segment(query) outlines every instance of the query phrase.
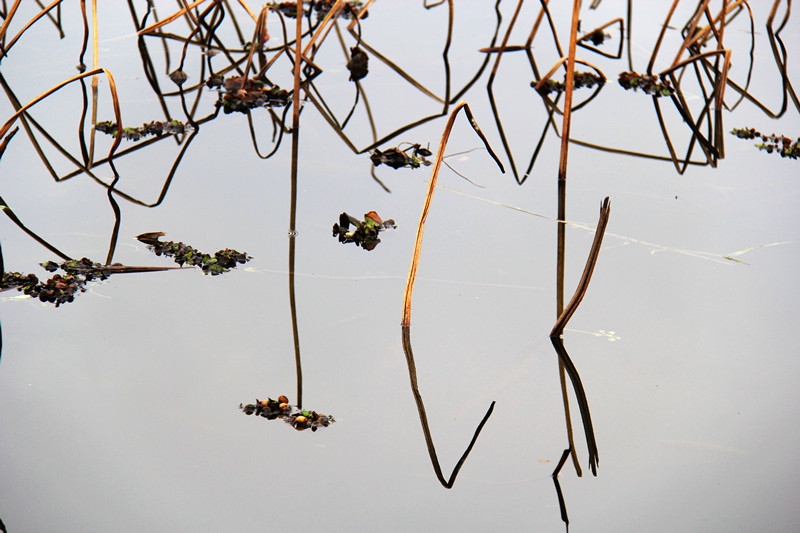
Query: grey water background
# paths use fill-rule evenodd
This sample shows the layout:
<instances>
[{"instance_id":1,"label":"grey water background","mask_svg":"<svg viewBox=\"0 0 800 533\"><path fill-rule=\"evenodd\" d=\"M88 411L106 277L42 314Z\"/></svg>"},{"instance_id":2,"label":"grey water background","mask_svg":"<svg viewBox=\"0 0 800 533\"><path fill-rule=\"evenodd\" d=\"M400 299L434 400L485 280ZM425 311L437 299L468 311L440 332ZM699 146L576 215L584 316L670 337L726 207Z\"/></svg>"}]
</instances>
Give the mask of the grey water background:
<instances>
[{"instance_id":1,"label":"grey water background","mask_svg":"<svg viewBox=\"0 0 800 533\"><path fill-rule=\"evenodd\" d=\"M556 356L548 338L555 316L557 136L550 135L529 179L520 187L509 173L501 174L483 149L479 140L460 116L446 150L449 163L483 189L443 168L428 219L412 310L412 339L420 385L442 467L449 474L491 401L497 405L451 491L440 486L432 470L410 388L400 333L402 297L430 169L375 170L393 193L386 194L369 176L369 157L352 153L308 102L301 115L296 274L304 407L335 415L337 423L320 431L296 433L284 423L243 416L238 403L285 394L295 402L296 375L288 295L289 141L266 162L255 156L243 114L223 115L202 126L162 205L150 210L122 202L122 225L115 260L127 265L170 265L134 239L140 233L156 230L208 252L227 247L248 252L254 260L221 277L195 271L113 276L58 310L10 291L2 294L3 353L0 362L0 516L9 531L564 531L550 474L567 444ZM570 146L568 177L566 293L571 295L583 269L602 198L611 196L611 219L589 291L563 336L587 392L600 454L598 477L590 476L575 404L576 441L585 476L578 478L568 462L560 476L572 531L796 531L800 522L797 313L798 163L764 153L726 132L744 126L796 137L800 124L796 108L774 121L746 101L724 117L726 155L717 168L691 167L679 176L671 164ZM1 195L25 223L69 254L103 261L114 219L104 189L84 177L54 184L21 131L4 154L0 169ZM363 38L427 85L443 91L441 52L447 20L446 6L426 11L417 3L376 2L363 26ZM595 101L573 115L573 137L631 150L667 154L649 96L623 91L614 80L628 65L580 51L578 56L600 66L610 80ZM75 73L81 35L77 5L64 6L66 37L59 41L52 25L37 23L2 62L2 71L23 102ZM142 73L127 7L100 7L100 63L113 72L120 93L123 123L135 125L162 117ZM523 53L506 53L492 88L518 166L525 166L547 118ZM382 132L442 109L373 59L364 86ZM456 5L451 65L454 86L462 86L478 68L493 31L493 5ZM122 189L154 201L178 148L164 141L118 161ZM371 210L398 222L372 253L337 243L329 229L343 210L358 216ZM324 71L316 84L343 117L354 96L340 48L331 35L316 57ZM75 151L80 103L76 86L35 107L32 114ZM765 37L766 6L756 6L756 65L751 92L774 109L780 100L780 78ZM44 274L36 264L55 258L2 216L0 227L6 269ZM643 72L668 7L635 9L632 44L634 68ZM488 69L464 98L505 164L486 92ZM741 19L726 29L726 44L734 49L732 78L744 79L750 27ZM419 142L436 150L446 119L441 117L389 142ZM584 30L625 14L625 3L608 1L582 15ZM797 85L798 23L794 16L784 31L790 79ZM533 51L544 72L558 59L551 44L539 36ZM362 111L346 129L360 148L372 140ZM668 32L655 70L668 66L681 40L676 30ZM511 44L524 43L534 13L533 3L523 11ZM560 38L567 39L570 5L552 5ZM265 147L273 133L265 112L252 112ZM101 81L101 120L112 119L106 81ZM676 138L689 139L672 109L666 119ZM208 90L199 106L211 112L217 93ZM515 6L503 4L503 31ZM692 6L685 5L674 20L688 19ZM72 170L64 159L54 159L61 172ZM162 17L175 7L158 2ZM2 117L14 113L4 99ZM111 144L100 137L98 154Z\"/></svg>"}]
</instances>

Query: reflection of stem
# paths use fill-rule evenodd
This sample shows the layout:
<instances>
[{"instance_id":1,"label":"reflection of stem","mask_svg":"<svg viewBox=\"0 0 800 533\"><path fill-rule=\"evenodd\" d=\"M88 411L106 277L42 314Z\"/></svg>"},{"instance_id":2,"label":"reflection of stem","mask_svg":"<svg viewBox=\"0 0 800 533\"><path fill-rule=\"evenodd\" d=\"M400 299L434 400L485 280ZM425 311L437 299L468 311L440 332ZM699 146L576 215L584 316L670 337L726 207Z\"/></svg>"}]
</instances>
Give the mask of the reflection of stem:
<instances>
[{"instance_id":1,"label":"reflection of stem","mask_svg":"<svg viewBox=\"0 0 800 533\"><path fill-rule=\"evenodd\" d=\"M0 196L0 209L21 229L40 244L66 261L70 261L73 259L57 249L24 225L21 220L18 219L11 209Z\"/></svg>"},{"instance_id":2,"label":"reflection of stem","mask_svg":"<svg viewBox=\"0 0 800 533\"><path fill-rule=\"evenodd\" d=\"M565 502L558 478L558 474L571 453L571 449L567 448L563 453L555 470L552 475L556 490L562 520L565 524L568 532L569 521Z\"/></svg>"},{"instance_id":3,"label":"reflection of stem","mask_svg":"<svg viewBox=\"0 0 800 533\"><path fill-rule=\"evenodd\" d=\"M558 208L557 249L557 314L561 315L564 303L565 234L566 206L566 182L572 101L574 88L574 70L577 40L579 0L575 0L573 7L573 13L568 56L567 57L567 70L565 78L565 95L559 168L558 173ZM573 463L578 476L583 475L575 451L568 396L566 387L565 366L564 359L559 357L559 374L561 386L569 448L572 452Z\"/></svg>"},{"instance_id":4,"label":"reflection of stem","mask_svg":"<svg viewBox=\"0 0 800 533\"><path fill-rule=\"evenodd\" d=\"M452 488L459 471L473 447L481 431L491 415L495 404L493 401L475 431L469 444L452 471L449 479L445 479L440 466L431 434L423 401L418 386L415 364L410 339L410 327L404 323L402 327L402 340L408 366L411 385L418 411L428 450L436 476L445 488Z\"/></svg>"},{"instance_id":5,"label":"reflection of stem","mask_svg":"<svg viewBox=\"0 0 800 533\"><path fill-rule=\"evenodd\" d=\"M293 103L292 146L291 171L291 196L289 242L289 291L296 365L297 385L297 406L302 410L302 372L296 311L294 275L295 253L296 219L298 154L299 134L301 53L303 1L297 0L296 45L294 76Z\"/></svg>"},{"instance_id":6,"label":"reflection of stem","mask_svg":"<svg viewBox=\"0 0 800 533\"><path fill-rule=\"evenodd\" d=\"M578 373L567 353L561 338L564 328L584 297L596 263L610 212L609 200L607 196L602 205L595 236L583 274L573 297L560 314L550 334L551 341L559 357L560 369L566 372L571 380L581 415L588 448L590 468L595 476L598 460L598 454L586 396ZM563 374L561 374L562 380L562 391L565 403L565 415L568 422L568 435L574 463L577 464L575 450L570 428L568 404ZM559 294L563 297L563 273L561 273L562 290ZM560 256L559 264L563 264L563 256ZM580 476L580 470L578 466L576 469ZM559 303L563 306L563 299ZM563 223L558 226L564 227Z\"/></svg>"},{"instance_id":7,"label":"reflection of stem","mask_svg":"<svg viewBox=\"0 0 800 533\"><path fill-rule=\"evenodd\" d=\"M598 462L598 452L588 405L588 401L579 375L564 346L563 341L559 336L551 337L551 341L558 355L561 364L570 378L580 412L585 434L589 456L589 466L595 476ZM574 447L571 445L573 460L575 462L576 455Z\"/></svg>"}]
</instances>

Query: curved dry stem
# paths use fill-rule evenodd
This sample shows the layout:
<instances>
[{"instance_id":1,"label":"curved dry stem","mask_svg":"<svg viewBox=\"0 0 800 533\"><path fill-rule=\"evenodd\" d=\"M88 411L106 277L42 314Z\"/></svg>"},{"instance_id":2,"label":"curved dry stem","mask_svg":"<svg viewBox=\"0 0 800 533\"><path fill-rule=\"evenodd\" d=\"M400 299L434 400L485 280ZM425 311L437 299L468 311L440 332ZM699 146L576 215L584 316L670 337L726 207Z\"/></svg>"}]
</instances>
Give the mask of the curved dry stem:
<instances>
[{"instance_id":1,"label":"curved dry stem","mask_svg":"<svg viewBox=\"0 0 800 533\"><path fill-rule=\"evenodd\" d=\"M193 3L165 18L139 31L138 35L148 34L168 24L186 14L191 12L192 9L206 1L207 0L198 0Z\"/></svg>"},{"instance_id":2,"label":"curved dry stem","mask_svg":"<svg viewBox=\"0 0 800 533\"><path fill-rule=\"evenodd\" d=\"M7 55L8 51L12 48L18 39L34 24L51 10L60 4L62 0L56 0L41 11L26 24L8 43L5 47L0 47L0 59ZM8 13L2 26L0 26L0 41L1 43L4 39L7 29L20 2L21 1L17 0Z\"/></svg>"},{"instance_id":3,"label":"curved dry stem","mask_svg":"<svg viewBox=\"0 0 800 533\"><path fill-rule=\"evenodd\" d=\"M560 314L550 334L550 338L561 336L566 325L577 309L587 291L590 280L599 255L600 249L610 214L610 201L607 196L601 205L600 214L594 238L584 271L576 289L575 293L570 301Z\"/></svg>"},{"instance_id":4,"label":"curved dry stem","mask_svg":"<svg viewBox=\"0 0 800 533\"><path fill-rule=\"evenodd\" d=\"M455 106L450 115L442 136L436 158L434 162L428 190L418 226L416 241L410 269L404 293L402 325L410 326L411 303L421 249L425 223L430 207L438 175L443 159L447 142L459 110L463 109L472 127L481 139L489 153L504 173L504 167L492 149L483 133L475 120L467 103L462 101Z\"/></svg>"}]
</instances>

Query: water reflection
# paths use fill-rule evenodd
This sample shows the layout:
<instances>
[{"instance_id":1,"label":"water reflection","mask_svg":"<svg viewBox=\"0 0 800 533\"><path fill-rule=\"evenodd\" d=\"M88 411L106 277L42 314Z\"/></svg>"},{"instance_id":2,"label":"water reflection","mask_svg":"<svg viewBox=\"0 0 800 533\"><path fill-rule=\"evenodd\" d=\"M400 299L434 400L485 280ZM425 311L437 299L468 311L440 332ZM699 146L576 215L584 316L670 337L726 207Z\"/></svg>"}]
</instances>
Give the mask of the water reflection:
<instances>
[{"instance_id":1,"label":"water reflection","mask_svg":"<svg viewBox=\"0 0 800 533\"><path fill-rule=\"evenodd\" d=\"M491 415L495 405L494 400L490 405L481 421L478 425L469 444L454 467L449 477L445 478L441 468L433 441L423 400L419 390L416 368L411 343L409 325L402 325L401 330L402 342L408 368L411 387L417 408L427 448L436 477L445 488L452 488L459 472L476 442L481 431Z\"/></svg>"},{"instance_id":2,"label":"water reflection","mask_svg":"<svg viewBox=\"0 0 800 533\"><path fill-rule=\"evenodd\" d=\"M670 162L681 175L691 166L716 166L725 155L722 111L734 109L746 99L774 119L786 113L790 100L800 112L800 104L786 70L787 50L780 36L789 18L789 7L775 30L779 0L772 5L766 28L781 87L781 103L772 109L748 91L754 64L752 46L746 80L739 85L728 76L733 57L748 57L726 46L725 27L738 17L748 17L753 35L753 16L747 3L723 1L718 13L703 1L681 27L682 42L676 48L661 50L678 2L671 4L646 65L635 65L631 51L632 1L624 12L618 3L604 22L585 32L579 30L577 1L567 43L559 38L558 27L546 0L531 21L519 20L523 2L519 1L498 47L502 18L498 1L493 35L483 50L484 60L461 88L452 89L450 53L455 8L452 0L425 6L447 5L446 40L441 52L444 87L433 88L413 78L390 51L380 50L361 35L371 1L360 7L345 1L327 2L327 8L269 5L239 21L227 1L198 2L159 20L151 2L140 17L132 0L128 1L143 71L164 116L135 129L123 123L113 73L96 64L89 70L84 63L89 34L87 13L79 75L67 78L24 105L1 72L0 82L15 112L0 129L0 156L22 138L15 135L21 126L56 183L84 174L105 189L114 219L105 264L89 262L84 270L93 275L138 271L136 267L112 266L123 214L117 200L151 208L162 204L181 164L204 125L224 114L238 113L245 116L254 150L261 159L271 159L291 138L291 178L287 280L296 377L297 413L287 409L288 401L267 399L241 408L266 418L283 416L297 429L324 427L333 418L303 409L303 375L295 279L302 98L322 118L353 154L370 154L372 178L388 191L373 169L382 163L393 168L426 166L434 154L420 143L384 147L402 134L450 113L435 160L419 226L405 295L401 337L412 390L429 455L437 480L449 490L496 406L493 400L449 476L441 469L419 388L410 335L410 304L422 242L422 233L449 135L457 113L462 109L492 158L504 169L466 104L458 103L494 60L485 91L511 173L519 186L527 182L551 132L562 141L558 188L557 247L557 320L549 336L559 362L568 445L552 475L563 522L570 525L558 475L571 454L577 476L582 475L574 442L566 378L577 400L592 474L597 475L599 457L586 389L561 335L587 291L609 217L609 199L605 199L585 269L571 302L564 306L565 238L568 146L579 145L604 152ZM664 145L651 151L575 138L568 125L573 112L589 113L611 79L628 89L624 98L650 99ZM504 54L523 51L533 74L528 93L545 117L533 142L507 136L504 121L520 117L503 110L497 88ZM419 109L400 126L379 129L363 82L377 62L387 67L403 84L402 90L417 92L435 103L435 112ZM79 152L71 153L32 116L32 107L74 82L81 86L81 115L78 125ZM113 163L121 158L158 144L174 144L174 155L164 176L157 176L157 196L152 201L128 191ZM360 221L343 213L338 234L342 242L354 242L370 250L378 241L377 232L388 227L377 215ZM319 83L327 65L318 63L318 51L339 45L347 70L333 90ZM0 206L8 218L32 239L68 263L73 259L25 225L1 197ZM98 76L103 76L114 106L114 118L97 116ZM576 55L576 47L609 61L628 61L625 68L609 63L619 74L607 76L601 68ZM44 139L75 169L59 173L43 149ZM5 42L5 29L15 13L6 10L1 34L3 59L26 29ZM113 135L108 154L94 155L96 130ZM61 33L60 2L55 2L28 24L48 15ZM512 29L528 22L532 26L523 44L511 44ZM218 98L212 112L202 116L202 96L210 91ZM161 62L177 88L162 88ZM358 129L351 120L356 112L366 115L368 127ZM554 42L551 57L535 50L544 40ZM344 114L335 112L336 104L352 96L352 104ZM271 47L268 29L277 28L280 44ZM70 297L78 289L59 277L52 285L64 284ZM664 55L675 58L659 70L655 66ZM665 118L670 111L681 118L678 127ZM727 87L739 96L736 101L725 100ZM177 43L181 50L178 60L169 54ZM3 290L12 285L3 268ZM774 136L774 151L787 138ZM112 173L103 177L98 170L107 165ZM122 139L137 144L121 149ZM355 231L372 232L365 239Z\"/></svg>"}]
</instances>

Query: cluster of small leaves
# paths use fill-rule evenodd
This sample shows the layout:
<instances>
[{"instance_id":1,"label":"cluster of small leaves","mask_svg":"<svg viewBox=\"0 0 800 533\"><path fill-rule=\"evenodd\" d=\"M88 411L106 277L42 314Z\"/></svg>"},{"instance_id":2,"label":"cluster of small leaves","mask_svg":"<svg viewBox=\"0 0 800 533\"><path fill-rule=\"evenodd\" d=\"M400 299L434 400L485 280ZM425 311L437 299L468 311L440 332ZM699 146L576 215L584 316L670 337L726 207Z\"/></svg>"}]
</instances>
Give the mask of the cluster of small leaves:
<instances>
[{"instance_id":1,"label":"cluster of small leaves","mask_svg":"<svg viewBox=\"0 0 800 533\"><path fill-rule=\"evenodd\" d=\"M256 400L255 404L248 404L244 405L240 403L239 408L243 410L248 415L254 414L271 420L291 414L292 409L288 402L288 397L281 395L276 401L270 398L267 400Z\"/></svg>"},{"instance_id":2,"label":"cluster of small leaves","mask_svg":"<svg viewBox=\"0 0 800 533\"><path fill-rule=\"evenodd\" d=\"M422 165L428 166L432 163L425 158L432 155L431 151L417 143L410 146L403 151L398 147L390 148L384 151L377 149L369 156L374 166L378 166L384 164L392 168L397 169L405 167L410 168L418 168Z\"/></svg>"},{"instance_id":3,"label":"cluster of small leaves","mask_svg":"<svg viewBox=\"0 0 800 533\"><path fill-rule=\"evenodd\" d=\"M133 141L137 141L149 135L160 136L166 134L181 134L194 128L190 125L177 120L172 120L167 122L163 122L153 121L149 123L145 123L139 127L131 127L123 128L121 133L122 138ZM96 123L96 130L110 135L115 138L119 132L117 124L110 121Z\"/></svg>"},{"instance_id":4,"label":"cluster of small leaves","mask_svg":"<svg viewBox=\"0 0 800 533\"><path fill-rule=\"evenodd\" d=\"M66 261L60 264L50 261L40 264L49 272L54 272L60 268L64 271L66 275L56 274L42 283L35 274L23 274L16 272L4 272L0 289L15 288L27 295L38 299L43 302L54 303L57 308L62 304L74 301L75 293L86 291L85 284L96 279L107 279L110 275L101 264L93 262L86 257L79 260Z\"/></svg>"},{"instance_id":5,"label":"cluster of small leaves","mask_svg":"<svg viewBox=\"0 0 800 533\"><path fill-rule=\"evenodd\" d=\"M632 89L634 90L641 89L647 94L658 97L671 95L674 91L670 84L669 80L664 79L661 83L656 75L639 74L635 72L623 72L619 74L619 84L626 90Z\"/></svg>"},{"instance_id":6,"label":"cluster of small leaves","mask_svg":"<svg viewBox=\"0 0 800 533\"><path fill-rule=\"evenodd\" d=\"M374 210L364 215L366 216L363 222L351 216L346 213L342 213L339 218L339 222L334 224L333 229L333 236L338 237L339 243L353 243L369 251L375 248L381 240L378 236L381 231L397 228L394 222L391 218L383 222ZM351 224L355 229L350 231Z\"/></svg>"},{"instance_id":7,"label":"cluster of small leaves","mask_svg":"<svg viewBox=\"0 0 800 533\"><path fill-rule=\"evenodd\" d=\"M303 16L309 16L312 12L316 12L318 21L324 18L335 4L335 0L323 0L315 1L313 0L308 2L304 2L304 7ZM274 2L267 5L278 10L285 16L289 18L296 18L297 12L297 2ZM345 3L339 15L339 17L349 20L355 17L362 4L360 0L352 0ZM366 12L362 18L369 16Z\"/></svg>"},{"instance_id":8,"label":"cluster of small leaves","mask_svg":"<svg viewBox=\"0 0 800 533\"><path fill-rule=\"evenodd\" d=\"M794 140L785 136L772 134L768 135L759 132L752 128L746 128L740 129L734 128L730 133L742 139L754 139L757 137L765 142L757 144L756 147L769 153L776 153L785 158L798 159L800 156L800 138Z\"/></svg>"},{"instance_id":9,"label":"cluster of small leaves","mask_svg":"<svg viewBox=\"0 0 800 533\"><path fill-rule=\"evenodd\" d=\"M277 86L267 87L265 82L252 78L243 81L241 76L232 76L220 83L218 78L212 78L205 84L210 87L215 86L220 88L220 94L216 106L222 106L224 113L228 114L234 112L248 113L250 109L261 107L284 107L290 103L290 93Z\"/></svg>"},{"instance_id":10,"label":"cluster of small leaves","mask_svg":"<svg viewBox=\"0 0 800 533\"><path fill-rule=\"evenodd\" d=\"M272 420L281 418L295 429L301 431L310 428L313 432L322 427L326 427L335 422L334 417L322 414L315 411L299 410L294 410L287 397L282 395L276 400L271 399L265 400L256 400L255 404L240 404L239 408L243 410L245 414L260 416Z\"/></svg>"},{"instance_id":11,"label":"cluster of small leaves","mask_svg":"<svg viewBox=\"0 0 800 533\"><path fill-rule=\"evenodd\" d=\"M605 78L591 72L574 72L573 85L575 89L586 88L593 88L595 85L602 86L607 82ZM561 82L551 79L549 79L536 90L541 96L546 96L553 92L560 93L566 89L566 80ZM530 86L535 87L538 82L532 82Z\"/></svg>"},{"instance_id":12,"label":"cluster of small leaves","mask_svg":"<svg viewBox=\"0 0 800 533\"><path fill-rule=\"evenodd\" d=\"M245 253L230 249L218 250L213 256L203 253L184 243L171 241L165 242L160 241L159 237L163 236L164 232L153 232L139 235L137 239L146 244L158 256L164 255L170 257L179 265L197 266L201 268L205 274L219 275L226 272L240 264L246 263L252 258Z\"/></svg>"}]
</instances>

